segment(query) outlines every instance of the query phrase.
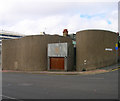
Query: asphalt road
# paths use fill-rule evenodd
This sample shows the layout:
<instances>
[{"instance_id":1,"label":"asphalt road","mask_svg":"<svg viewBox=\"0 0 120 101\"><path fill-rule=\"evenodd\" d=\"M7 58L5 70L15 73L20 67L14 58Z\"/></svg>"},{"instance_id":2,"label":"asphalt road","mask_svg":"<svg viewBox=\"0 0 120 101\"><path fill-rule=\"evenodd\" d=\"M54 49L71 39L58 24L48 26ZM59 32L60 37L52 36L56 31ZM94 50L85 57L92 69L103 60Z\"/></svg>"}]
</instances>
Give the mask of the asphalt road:
<instances>
[{"instance_id":1,"label":"asphalt road","mask_svg":"<svg viewBox=\"0 0 120 101\"><path fill-rule=\"evenodd\" d=\"M24 73L5 73L5 71L2 75L3 80L2 85L2 97L5 99L118 99L118 71L114 71L112 72L99 74L91 75L49 75Z\"/></svg>"}]
</instances>

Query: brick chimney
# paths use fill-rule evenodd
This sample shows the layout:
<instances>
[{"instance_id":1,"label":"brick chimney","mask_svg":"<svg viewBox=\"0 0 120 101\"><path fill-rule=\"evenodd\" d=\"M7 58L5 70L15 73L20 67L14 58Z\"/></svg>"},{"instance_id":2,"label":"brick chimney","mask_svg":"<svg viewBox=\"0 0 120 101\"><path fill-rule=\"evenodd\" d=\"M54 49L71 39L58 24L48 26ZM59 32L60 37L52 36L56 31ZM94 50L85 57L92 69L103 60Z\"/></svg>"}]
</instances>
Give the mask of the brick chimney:
<instances>
[{"instance_id":1,"label":"brick chimney","mask_svg":"<svg viewBox=\"0 0 120 101\"><path fill-rule=\"evenodd\" d=\"M63 36L68 36L68 31L69 30L65 29L63 31Z\"/></svg>"}]
</instances>

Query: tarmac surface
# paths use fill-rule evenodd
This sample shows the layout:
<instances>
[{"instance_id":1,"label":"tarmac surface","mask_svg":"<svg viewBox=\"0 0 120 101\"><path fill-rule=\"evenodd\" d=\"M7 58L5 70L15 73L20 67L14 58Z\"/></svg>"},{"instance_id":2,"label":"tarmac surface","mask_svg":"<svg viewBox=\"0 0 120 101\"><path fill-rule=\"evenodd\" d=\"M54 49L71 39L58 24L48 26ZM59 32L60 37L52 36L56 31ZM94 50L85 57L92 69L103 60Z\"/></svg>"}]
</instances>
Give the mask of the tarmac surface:
<instances>
[{"instance_id":1,"label":"tarmac surface","mask_svg":"<svg viewBox=\"0 0 120 101\"><path fill-rule=\"evenodd\" d=\"M11 72L7 72L7 71L2 73L2 80L3 78L2 87L2 98L5 99L14 99L18 100L23 99L21 100L28 99L118 99L118 69L114 69L111 69L111 71L102 73L93 73L90 76L88 72L87 75L56 75L55 73L53 74L47 73L49 74L37 73L33 73ZM86 72L81 72L84 73Z\"/></svg>"}]
</instances>

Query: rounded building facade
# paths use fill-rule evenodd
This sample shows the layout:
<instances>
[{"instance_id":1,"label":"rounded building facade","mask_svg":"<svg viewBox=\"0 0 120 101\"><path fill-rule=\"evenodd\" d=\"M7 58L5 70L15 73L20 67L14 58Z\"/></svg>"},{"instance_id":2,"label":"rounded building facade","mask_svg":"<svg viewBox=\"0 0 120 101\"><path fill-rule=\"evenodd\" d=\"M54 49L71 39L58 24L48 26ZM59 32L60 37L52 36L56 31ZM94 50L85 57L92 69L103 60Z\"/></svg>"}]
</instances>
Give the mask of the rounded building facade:
<instances>
[{"instance_id":1,"label":"rounded building facade","mask_svg":"<svg viewBox=\"0 0 120 101\"><path fill-rule=\"evenodd\" d=\"M77 71L88 70L94 69L107 66L117 63L118 53L118 52L115 47L116 47L117 42L118 42L117 38L117 34L114 32L103 30L83 30L85 31L80 31L76 33L76 69Z\"/></svg>"}]
</instances>

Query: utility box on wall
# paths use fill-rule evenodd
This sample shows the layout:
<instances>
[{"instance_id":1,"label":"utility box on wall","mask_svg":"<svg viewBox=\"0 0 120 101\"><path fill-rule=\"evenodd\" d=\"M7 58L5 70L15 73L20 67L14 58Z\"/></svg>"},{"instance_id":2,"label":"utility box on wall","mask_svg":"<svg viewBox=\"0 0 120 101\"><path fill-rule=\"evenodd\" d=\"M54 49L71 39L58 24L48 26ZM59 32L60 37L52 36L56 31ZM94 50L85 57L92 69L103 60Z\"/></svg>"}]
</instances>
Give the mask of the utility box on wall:
<instances>
[{"instance_id":1,"label":"utility box on wall","mask_svg":"<svg viewBox=\"0 0 120 101\"><path fill-rule=\"evenodd\" d=\"M70 64L69 62L71 61L72 63L73 58L72 57L73 47L72 47L67 43L54 43L52 44L48 44L48 70L66 70L64 71L72 70L73 66L72 64L70 67L69 63Z\"/></svg>"}]
</instances>

